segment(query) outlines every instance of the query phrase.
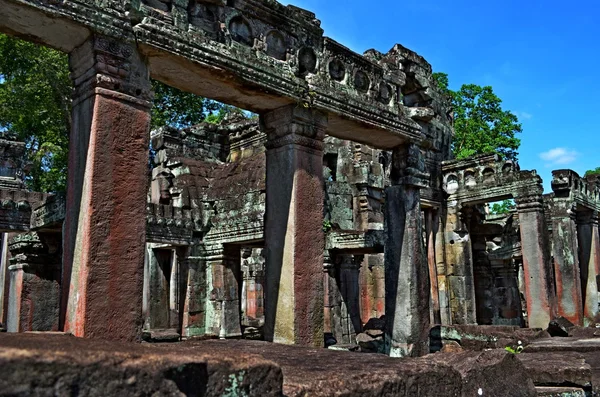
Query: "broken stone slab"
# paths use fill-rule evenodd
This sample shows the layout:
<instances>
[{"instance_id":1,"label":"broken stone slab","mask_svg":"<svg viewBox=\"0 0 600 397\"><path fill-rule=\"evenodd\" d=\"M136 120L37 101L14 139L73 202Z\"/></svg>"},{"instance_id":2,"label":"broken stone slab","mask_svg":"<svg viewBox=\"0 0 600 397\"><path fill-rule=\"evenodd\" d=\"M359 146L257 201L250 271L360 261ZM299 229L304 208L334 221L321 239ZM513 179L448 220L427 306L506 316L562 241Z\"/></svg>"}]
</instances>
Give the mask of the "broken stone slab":
<instances>
[{"instance_id":1,"label":"broken stone slab","mask_svg":"<svg viewBox=\"0 0 600 397\"><path fill-rule=\"evenodd\" d=\"M142 333L142 340L153 343L178 342L181 338L180 334L174 329L156 329L154 330L144 330Z\"/></svg>"},{"instance_id":2,"label":"broken stone slab","mask_svg":"<svg viewBox=\"0 0 600 397\"><path fill-rule=\"evenodd\" d=\"M335 344L337 345L332 345L328 347L328 349L338 351L343 351L354 352L359 350L360 346L355 344Z\"/></svg>"},{"instance_id":3,"label":"broken stone slab","mask_svg":"<svg viewBox=\"0 0 600 397\"><path fill-rule=\"evenodd\" d=\"M536 387L537 395L541 397L586 397L586 393L583 389L575 387L541 387Z\"/></svg>"},{"instance_id":4,"label":"broken stone slab","mask_svg":"<svg viewBox=\"0 0 600 397\"><path fill-rule=\"evenodd\" d=\"M575 325L567 319L563 317L558 317L550 322L547 331L552 337L569 337L569 331L575 327Z\"/></svg>"},{"instance_id":5,"label":"broken stone slab","mask_svg":"<svg viewBox=\"0 0 600 397\"><path fill-rule=\"evenodd\" d=\"M431 354L423 358L448 365L460 373L463 381L462 396L501 396L506 397L537 396L533 381L526 372L523 364L516 356L501 349L487 350L482 352L442 353Z\"/></svg>"},{"instance_id":6,"label":"broken stone slab","mask_svg":"<svg viewBox=\"0 0 600 397\"><path fill-rule=\"evenodd\" d=\"M523 346L532 341L548 337L546 331L534 328L526 329L514 326L460 325L453 325L451 326L438 326L431 329L430 335L432 340L440 338L443 345L453 342L458 343L463 349L468 350L480 351L486 349L503 348L510 345L518 345L519 340ZM434 345L433 340L430 344Z\"/></svg>"},{"instance_id":7,"label":"broken stone slab","mask_svg":"<svg viewBox=\"0 0 600 397\"><path fill-rule=\"evenodd\" d=\"M535 341L526 346L523 353L546 352L554 352L569 351L585 353L597 352L600 356L600 338L588 338L584 339L564 338L549 338Z\"/></svg>"},{"instance_id":8,"label":"broken stone slab","mask_svg":"<svg viewBox=\"0 0 600 397\"><path fill-rule=\"evenodd\" d=\"M524 365L526 370L536 386L560 386L566 384L583 388L590 388L592 385L592 368L586 361L584 356L580 353L574 352L562 352L558 353L552 352L538 352L540 353L520 354L516 355Z\"/></svg>"},{"instance_id":9,"label":"broken stone slab","mask_svg":"<svg viewBox=\"0 0 600 397\"><path fill-rule=\"evenodd\" d=\"M384 341L382 336L378 337L373 337L366 333L361 333L356 336L356 340L362 352L382 353L384 350Z\"/></svg>"},{"instance_id":10,"label":"broken stone slab","mask_svg":"<svg viewBox=\"0 0 600 397\"><path fill-rule=\"evenodd\" d=\"M254 355L239 351L224 354L218 349L212 349L208 346L201 351L191 351L183 344L161 345L166 347L161 349L154 344L121 343L82 339L69 336L35 334L0 334L0 367L2 371L0 378L0 395L29 395L44 396L77 394L81 396L102 395L129 395L133 396L154 395L216 396L231 395L262 396L281 396L283 378L281 370L273 363Z\"/></svg>"}]
</instances>

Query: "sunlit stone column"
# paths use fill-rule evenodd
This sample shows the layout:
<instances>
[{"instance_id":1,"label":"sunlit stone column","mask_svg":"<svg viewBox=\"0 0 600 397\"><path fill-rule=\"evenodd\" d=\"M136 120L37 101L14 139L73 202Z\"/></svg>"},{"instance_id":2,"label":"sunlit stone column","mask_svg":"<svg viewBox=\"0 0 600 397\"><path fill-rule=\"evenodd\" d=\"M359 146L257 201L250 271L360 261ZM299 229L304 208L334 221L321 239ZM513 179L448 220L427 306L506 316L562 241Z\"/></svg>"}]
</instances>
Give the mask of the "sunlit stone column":
<instances>
[{"instance_id":1,"label":"sunlit stone column","mask_svg":"<svg viewBox=\"0 0 600 397\"><path fill-rule=\"evenodd\" d=\"M150 111L152 95L148 69L138 53L135 44L99 36L93 36L70 54L70 64L75 90L69 152L67 207L64 236L62 322L64 330L77 336L133 341L140 337L142 322L143 267L145 240Z\"/></svg>"},{"instance_id":2,"label":"sunlit stone column","mask_svg":"<svg viewBox=\"0 0 600 397\"><path fill-rule=\"evenodd\" d=\"M265 338L274 342L318 346L323 346L323 254L324 244L323 221L323 141L327 124L327 116L320 112L293 104L261 116L261 123L267 135L266 183L267 187L265 229L266 275L265 302Z\"/></svg>"},{"instance_id":3,"label":"sunlit stone column","mask_svg":"<svg viewBox=\"0 0 600 397\"><path fill-rule=\"evenodd\" d=\"M600 238L598 230L598 213L590 211L580 211L577 215L577 223L578 239L580 247L580 255L581 279L583 302L583 311L584 325L587 326L595 322L598 314L598 277L600 274Z\"/></svg>"},{"instance_id":4,"label":"sunlit stone column","mask_svg":"<svg viewBox=\"0 0 600 397\"><path fill-rule=\"evenodd\" d=\"M564 317L576 325L582 325L583 318L580 266L578 254L578 245L576 215L572 201L558 198L554 198L551 203L551 218L552 216L554 271L557 296L557 315Z\"/></svg>"},{"instance_id":5,"label":"sunlit stone column","mask_svg":"<svg viewBox=\"0 0 600 397\"><path fill-rule=\"evenodd\" d=\"M525 291L529 324L529 328L546 328L556 314L556 297L550 261L550 255L546 236L547 230L544 217L541 186L538 192L524 192L515 199L519 216L524 275Z\"/></svg>"}]
</instances>

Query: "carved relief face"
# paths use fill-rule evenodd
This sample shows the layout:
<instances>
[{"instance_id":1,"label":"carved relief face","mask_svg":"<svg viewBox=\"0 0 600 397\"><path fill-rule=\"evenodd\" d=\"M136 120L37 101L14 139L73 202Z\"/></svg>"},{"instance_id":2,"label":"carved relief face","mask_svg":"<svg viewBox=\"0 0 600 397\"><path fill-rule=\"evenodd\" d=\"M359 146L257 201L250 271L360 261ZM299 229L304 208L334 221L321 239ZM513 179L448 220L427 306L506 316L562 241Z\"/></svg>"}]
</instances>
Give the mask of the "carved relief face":
<instances>
[{"instance_id":1,"label":"carved relief face","mask_svg":"<svg viewBox=\"0 0 600 397\"><path fill-rule=\"evenodd\" d=\"M299 50L298 56L299 70L301 74L309 73L313 73L316 71L317 61L317 57L314 50L309 47L304 47Z\"/></svg>"},{"instance_id":2,"label":"carved relief face","mask_svg":"<svg viewBox=\"0 0 600 397\"><path fill-rule=\"evenodd\" d=\"M281 61L286 59L287 48L286 41L283 35L277 31L272 31L267 34L266 41L266 53L270 56Z\"/></svg>"},{"instance_id":3,"label":"carved relief face","mask_svg":"<svg viewBox=\"0 0 600 397\"><path fill-rule=\"evenodd\" d=\"M245 19L240 16L234 18L230 21L229 28L230 33L233 40L239 42L248 46L252 47L254 42L251 28L249 24Z\"/></svg>"},{"instance_id":4,"label":"carved relief face","mask_svg":"<svg viewBox=\"0 0 600 397\"><path fill-rule=\"evenodd\" d=\"M385 104L389 104L392 98L393 94L393 92L391 86L386 83L381 83L379 89L379 101Z\"/></svg>"},{"instance_id":5,"label":"carved relief face","mask_svg":"<svg viewBox=\"0 0 600 397\"><path fill-rule=\"evenodd\" d=\"M370 86L370 80L368 76L365 72L359 70L355 73L354 80L354 85L357 90L358 91L363 93L367 92Z\"/></svg>"},{"instance_id":6,"label":"carved relief face","mask_svg":"<svg viewBox=\"0 0 600 397\"><path fill-rule=\"evenodd\" d=\"M345 65L340 60L334 59L329 64L329 73L332 79L338 81L343 81L345 77L346 72L345 69Z\"/></svg>"}]
</instances>

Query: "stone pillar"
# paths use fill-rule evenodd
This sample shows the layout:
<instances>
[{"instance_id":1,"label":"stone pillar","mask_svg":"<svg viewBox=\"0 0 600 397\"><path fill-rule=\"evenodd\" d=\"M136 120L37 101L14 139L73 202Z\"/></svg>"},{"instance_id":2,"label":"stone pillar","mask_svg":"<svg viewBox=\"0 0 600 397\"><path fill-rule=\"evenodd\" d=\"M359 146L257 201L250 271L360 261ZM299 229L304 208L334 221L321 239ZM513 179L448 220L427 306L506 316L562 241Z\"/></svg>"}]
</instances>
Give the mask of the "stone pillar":
<instances>
[{"instance_id":1,"label":"stone pillar","mask_svg":"<svg viewBox=\"0 0 600 397\"><path fill-rule=\"evenodd\" d=\"M580 267L578 255L578 249L577 226L575 222L576 215L571 201L554 198L551 203L552 228L554 268L557 298L557 315L564 317L576 325L583 325L582 293L581 288Z\"/></svg>"},{"instance_id":2,"label":"stone pillar","mask_svg":"<svg viewBox=\"0 0 600 397\"><path fill-rule=\"evenodd\" d=\"M16 236L8 245L12 255L9 268L10 280L9 306L7 322L7 331L12 332L41 331L57 331L59 326L60 276L60 259L57 240L50 246L42 241L37 233L27 233Z\"/></svg>"},{"instance_id":3,"label":"stone pillar","mask_svg":"<svg viewBox=\"0 0 600 397\"><path fill-rule=\"evenodd\" d=\"M215 249L211 249L206 259L208 274L208 290L209 298L207 314L207 334L227 338L241 337L241 288L242 284L241 263L241 247L236 245L223 245Z\"/></svg>"},{"instance_id":4,"label":"stone pillar","mask_svg":"<svg viewBox=\"0 0 600 397\"><path fill-rule=\"evenodd\" d=\"M515 199L519 216L525 287L529 326L531 328L546 328L551 320L556 316L556 298L546 235L547 231L543 210L543 204L540 187L539 194L524 193Z\"/></svg>"},{"instance_id":5,"label":"stone pillar","mask_svg":"<svg viewBox=\"0 0 600 397\"><path fill-rule=\"evenodd\" d=\"M391 357L417 356L429 353L429 308L430 290L427 260L424 246L420 202L420 188L427 186L428 175L424 171L425 167L422 154L417 146L412 143L396 148L393 152L391 176L392 186L386 188L385 223L386 242L385 246L386 326L386 350Z\"/></svg>"},{"instance_id":6,"label":"stone pillar","mask_svg":"<svg viewBox=\"0 0 600 397\"><path fill-rule=\"evenodd\" d=\"M445 232L446 290L446 294L449 307L449 324L476 324L476 304L473 269L474 265L471 236L469 232L473 208L469 206L455 205L448 207L446 217Z\"/></svg>"},{"instance_id":7,"label":"stone pillar","mask_svg":"<svg viewBox=\"0 0 600 397\"><path fill-rule=\"evenodd\" d=\"M8 310L9 277L8 274L8 260L9 258L7 246L8 238L9 233L2 233L0 241L1 246L0 251L0 329L3 328L5 329Z\"/></svg>"},{"instance_id":8,"label":"stone pillar","mask_svg":"<svg viewBox=\"0 0 600 397\"><path fill-rule=\"evenodd\" d=\"M436 265L438 288L438 294L440 306L440 320L442 325L451 325L451 316L449 303L448 282L447 275L446 252L445 232L446 216L447 210L444 208L440 208L438 212L438 223L436 226L435 248L436 260Z\"/></svg>"},{"instance_id":9,"label":"stone pillar","mask_svg":"<svg viewBox=\"0 0 600 397\"><path fill-rule=\"evenodd\" d=\"M326 337L329 335L333 335L332 317L331 290L331 283L335 284L334 272L335 270L335 264L333 263L333 259L329 256L329 252L327 250L324 254L323 271L324 299L324 333Z\"/></svg>"},{"instance_id":10,"label":"stone pillar","mask_svg":"<svg viewBox=\"0 0 600 397\"><path fill-rule=\"evenodd\" d=\"M75 88L69 152L69 171L66 215L64 233L63 289L61 316L64 330L77 336L131 341L138 340L141 335L142 315L143 268L145 240L150 111L152 94L148 71L134 44L99 36L93 36L70 54L70 65Z\"/></svg>"},{"instance_id":11,"label":"stone pillar","mask_svg":"<svg viewBox=\"0 0 600 397\"><path fill-rule=\"evenodd\" d=\"M598 213L590 211L582 211L577 213L577 232L580 249L581 286L583 299L583 323L587 326L593 323L597 320L598 310L598 277L600 274L600 238L598 234Z\"/></svg>"},{"instance_id":12,"label":"stone pillar","mask_svg":"<svg viewBox=\"0 0 600 397\"><path fill-rule=\"evenodd\" d=\"M295 104L272 111L261 116L261 123L267 135L265 246L266 257L265 324L265 339L281 343L323 346L323 279L322 272L324 241L323 226L323 141L327 124L327 115Z\"/></svg>"},{"instance_id":13,"label":"stone pillar","mask_svg":"<svg viewBox=\"0 0 600 397\"><path fill-rule=\"evenodd\" d=\"M208 306L207 301L208 296L207 291L207 266L205 256L200 252L202 248L200 241L196 241L192 246L186 258L187 276L185 291L185 297L182 321L182 337L187 338L191 337L204 336L206 333L206 314Z\"/></svg>"},{"instance_id":14,"label":"stone pillar","mask_svg":"<svg viewBox=\"0 0 600 397\"><path fill-rule=\"evenodd\" d=\"M438 211L431 208L426 210L426 235L427 257L431 290L431 319L434 324L441 324L440 301L439 297L438 280L436 257L436 245L437 227L439 226Z\"/></svg>"},{"instance_id":15,"label":"stone pillar","mask_svg":"<svg viewBox=\"0 0 600 397\"><path fill-rule=\"evenodd\" d=\"M337 335L338 341L342 340L345 343L355 343L356 335L362 331L362 326L360 314L360 305L359 274L362 261L365 256L359 255L339 255L338 274L337 286L339 295L341 299L340 306L340 316L337 320L341 323L341 335Z\"/></svg>"}]
</instances>

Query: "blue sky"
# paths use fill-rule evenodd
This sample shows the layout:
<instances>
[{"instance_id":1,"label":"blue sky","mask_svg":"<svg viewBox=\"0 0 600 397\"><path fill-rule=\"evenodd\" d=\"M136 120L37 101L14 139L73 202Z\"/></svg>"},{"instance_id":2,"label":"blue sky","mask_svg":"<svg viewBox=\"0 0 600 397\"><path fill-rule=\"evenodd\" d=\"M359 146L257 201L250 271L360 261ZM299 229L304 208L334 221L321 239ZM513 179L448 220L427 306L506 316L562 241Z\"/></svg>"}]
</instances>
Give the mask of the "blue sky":
<instances>
[{"instance_id":1,"label":"blue sky","mask_svg":"<svg viewBox=\"0 0 600 397\"><path fill-rule=\"evenodd\" d=\"M360 53L370 48L386 52L397 42L423 55L432 65L434 70L449 74L451 89L458 89L464 82L491 86L503 102L503 107L516 113L523 125L519 162L522 169L536 169L543 178L546 191L550 191L551 169L571 168L582 175L587 170L600 166L600 17L600 1L590 0L567 3L554 0L470 0L373 0L369 2L354 0L335 1L319 0L280 1L313 11L321 21L326 35Z\"/></svg>"}]
</instances>

